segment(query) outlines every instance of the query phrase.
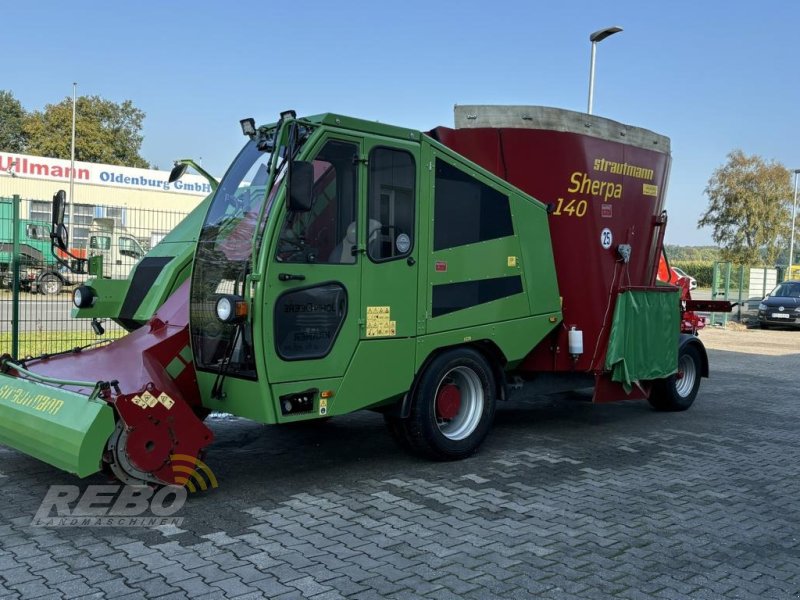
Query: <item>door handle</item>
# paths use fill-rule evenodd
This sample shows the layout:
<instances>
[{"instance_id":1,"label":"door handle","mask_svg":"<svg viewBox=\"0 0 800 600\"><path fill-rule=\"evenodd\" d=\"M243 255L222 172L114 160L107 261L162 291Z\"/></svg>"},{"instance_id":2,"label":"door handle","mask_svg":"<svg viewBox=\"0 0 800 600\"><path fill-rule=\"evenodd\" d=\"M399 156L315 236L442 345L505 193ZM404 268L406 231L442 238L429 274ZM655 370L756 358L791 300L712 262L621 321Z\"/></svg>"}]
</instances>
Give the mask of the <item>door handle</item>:
<instances>
[{"instance_id":1,"label":"door handle","mask_svg":"<svg viewBox=\"0 0 800 600\"><path fill-rule=\"evenodd\" d=\"M301 275L285 273L280 273L277 278L281 281L289 281L294 280L301 281L306 279L305 275Z\"/></svg>"}]
</instances>

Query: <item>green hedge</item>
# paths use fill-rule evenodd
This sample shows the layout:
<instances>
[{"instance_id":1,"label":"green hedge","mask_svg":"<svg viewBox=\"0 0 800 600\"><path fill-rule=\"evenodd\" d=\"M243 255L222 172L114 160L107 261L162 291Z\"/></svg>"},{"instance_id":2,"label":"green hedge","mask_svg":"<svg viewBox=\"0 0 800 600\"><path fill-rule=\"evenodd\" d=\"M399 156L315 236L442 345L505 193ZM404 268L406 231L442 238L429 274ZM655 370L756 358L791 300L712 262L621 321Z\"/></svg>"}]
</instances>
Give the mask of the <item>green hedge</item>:
<instances>
[{"instance_id":1,"label":"green hedge","mask_svg":"<svg viewBox=\"0 0 800 600\"><path fill-rule=\"evenodd\" d=\"M696 279L698 287L711 287L713 274L713 263L697 261L669 261L670 266L677 267Z\"/></svg>"},{"instance_id":2,"label":"green hedge","mask_svg":"<svg viewBox=\"0 0 800 600\"><path fill-rule=\"evenodd\" d=\"M676 261L672 260L670 265L681 269L697 280L698 287L711 288L713 275L713 262L697 261ZM740 267L734 264L731 269L731 288L738 288ZM746 289L749 284L749 269L745 267L745 274L744 285ZM724 276L724 273L719 274Z\"/></svg>"}]
</instances>

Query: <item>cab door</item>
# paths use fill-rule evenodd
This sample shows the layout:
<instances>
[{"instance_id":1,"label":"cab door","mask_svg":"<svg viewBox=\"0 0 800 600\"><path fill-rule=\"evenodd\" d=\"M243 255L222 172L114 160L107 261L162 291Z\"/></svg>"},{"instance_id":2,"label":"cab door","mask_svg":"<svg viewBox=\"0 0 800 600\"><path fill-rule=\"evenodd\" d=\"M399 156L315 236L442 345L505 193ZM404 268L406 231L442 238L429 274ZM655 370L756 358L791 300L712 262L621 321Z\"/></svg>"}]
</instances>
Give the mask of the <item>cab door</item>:
<instances>
[{"instance_id":1,"label":"cab door","mask_svg":"<svg viewBox=\"0 0 800 600\"><path fill-rule=\"evenodd\" d=\"M278 230L269 249L263 324L267 377L272 385L343 377L359 340L360 276L363 257L358 251L362 233L359 229L360 161L364 146L360 137L329 135L319 140L309 159L313 163L314 179L311 209L306 212L285 212L278 216ZM275 391L282 392L288 386L279 386Z\"/></svg>"},{"instance_id":2,"label":"cab door","mask_svg":"<svg viewBox=\"0 0 800 600\"><path fill-rule=\"evenodd\" d=\"M364 326L361 332L363 340L411 338L417 335L417 283L419 246L417 242L417 214L419 145L398 140L371 140L367 141L366 177L367 187L363 226L366 237L365 258L362 269L362 301Z\"/></svg>"}]
</instances>

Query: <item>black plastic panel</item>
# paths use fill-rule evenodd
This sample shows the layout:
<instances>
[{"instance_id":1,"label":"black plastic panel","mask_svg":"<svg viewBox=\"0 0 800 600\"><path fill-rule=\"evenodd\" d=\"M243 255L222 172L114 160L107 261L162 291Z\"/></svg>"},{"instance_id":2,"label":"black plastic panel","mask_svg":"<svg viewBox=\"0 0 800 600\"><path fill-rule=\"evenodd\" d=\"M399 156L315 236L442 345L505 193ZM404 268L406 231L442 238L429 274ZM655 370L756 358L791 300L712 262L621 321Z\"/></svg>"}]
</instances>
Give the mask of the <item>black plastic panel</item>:
<instances>
[{"instance_id":1,"label":"black plastic panel","mask_svg":"<svg viewBox=\"0 0 800 600\"><path fill-rule=\"evenodd\" d=\"M437 317L468 308L517 294L522 292L521 275L487 279L479 281L472 281L438 285L433 286L432 303L432 316Z\"/></svg>"},{"instance_id":2,"label":"black plastic panel","mask_svg":"<svg viewBox=\"0 0 800 600\"><path fill-rule=\"evenodd\" d=\"M136 311L150 289L155 280L164 268L175 257L145 257L136 266L132 281L125 298L120 311L119 319L132 319Z\"/></svg>"},{"instance_id":3,"label":"black plastic panel","mask_svg":"<svg viewBox=\"0 0 800 600\"><path fill-rule=\"evenodd\" d=\"M340 283L326 283L317 286L293 289L281 295L277 300L274 311L275 337L275 346L277 354L285 360L297 360L321 358L327 355L332 348L347 313L347 291Z\"/></svg>"}]
</instances>

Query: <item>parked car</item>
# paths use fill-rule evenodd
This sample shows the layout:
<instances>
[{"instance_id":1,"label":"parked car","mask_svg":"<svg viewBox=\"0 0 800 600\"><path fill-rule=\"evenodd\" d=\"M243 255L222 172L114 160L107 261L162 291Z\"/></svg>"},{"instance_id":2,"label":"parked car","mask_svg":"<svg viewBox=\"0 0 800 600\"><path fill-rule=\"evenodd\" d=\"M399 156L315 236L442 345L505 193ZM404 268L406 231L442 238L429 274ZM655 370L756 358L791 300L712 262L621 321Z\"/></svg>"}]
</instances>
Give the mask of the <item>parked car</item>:
<instances>
[{"instance_id":1,"label":"parked car","mask_svg":"<svg viewBox=\"0 0 800 600\"><path fill-rule=\"evenodd\" d=\"M686 273L681 269L676 267L671 267L673 272L679 279L686 277L689 281L689 287L690 291L697 288L697 282L695 278L691 276Z\"/></svg>"},{"instance_id":2,"label":"parked car","mask_svg":"<svg viewBox=\"0 0 800 600\"><path fill-rule=\"evenodd\" d=\"M759 327L766 329L773 325L789 325L800 326L800 280L788 280L780 284L763 299L758 308Z\"/></svg>"}]
</instances>

